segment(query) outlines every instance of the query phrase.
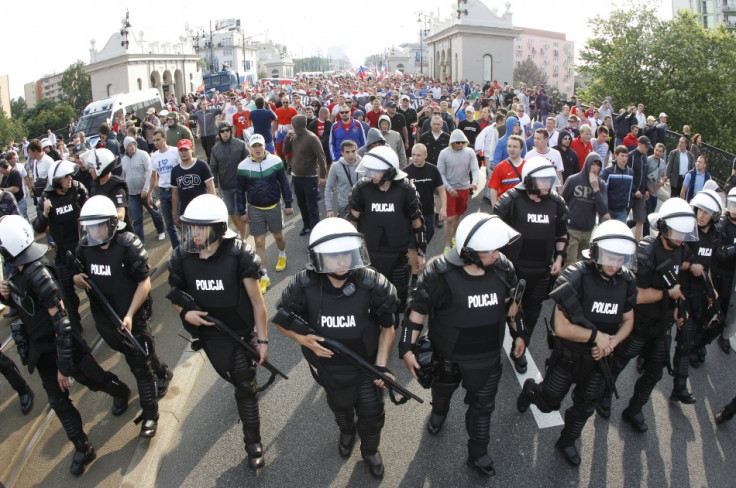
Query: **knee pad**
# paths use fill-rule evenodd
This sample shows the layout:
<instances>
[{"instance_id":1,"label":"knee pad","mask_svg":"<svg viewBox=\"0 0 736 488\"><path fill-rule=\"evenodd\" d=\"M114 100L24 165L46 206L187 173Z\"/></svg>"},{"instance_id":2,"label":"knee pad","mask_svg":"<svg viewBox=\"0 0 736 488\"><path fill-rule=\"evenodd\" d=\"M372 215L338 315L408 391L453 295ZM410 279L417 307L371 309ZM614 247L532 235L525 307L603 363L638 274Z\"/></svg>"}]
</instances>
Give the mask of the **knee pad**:
<instances>
[{"instance_id":1,"label":"knee pad","mask_svg":"<svg viewBox=\"0 0 736 488\"><path fill-rule=\"evenodd\" d=\"M250 362L243 351L238 347L233 351L232 364L230 371L230 377L237 390L248 392L252 395L255 393L256 387L255 380L256 372L256 368L250 364Z\"/></svg>"},{"instance_id":2,"label":"knee pad","mask_svg":"<svg viewBox=\"0 0 736 488\"><path fill-rule=\"evenodd\" d=\"M146 358L137 354L132 354L126 356L131 372L137 381L146 380L153 380L154 375Z\"/></svg>"}]
</instances>

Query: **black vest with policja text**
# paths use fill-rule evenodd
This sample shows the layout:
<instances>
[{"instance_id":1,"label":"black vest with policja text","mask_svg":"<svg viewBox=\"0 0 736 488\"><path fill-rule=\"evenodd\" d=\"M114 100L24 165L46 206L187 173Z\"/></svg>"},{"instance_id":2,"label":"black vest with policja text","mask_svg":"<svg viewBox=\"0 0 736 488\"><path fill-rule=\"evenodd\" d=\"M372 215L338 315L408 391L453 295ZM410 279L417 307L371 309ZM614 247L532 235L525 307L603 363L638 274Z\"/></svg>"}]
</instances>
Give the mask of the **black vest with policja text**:
<instances>
[{"instance_id":1,"label":"black vest with policja text","mask_svg":"<svg viewBox=\"0 0 736 488\"><path fill-rule=\"evenodd\" d=\"M515 207L515 218L512 226L522 237L509 247L509 258L517 268L527 270L531 269L543 272L551 263L555 245L556 231L557 204L552 198L543 198L541 202L535 202L525 195L520 195L514 203Z\"/></svg>"},{"instance_id":2,"label":"black vest with policja text","mask_svg":"<svg viewBox=\"0 0 736 488\"><path fill-rule=\"evenodd\" d=\"M625 302L627 297L628 285L624 279L617 279L606 282L593 270L583 274L582 285L579 291L582 295L582 304L585 317L597 327L599 331L613 336L618 330L622 322Z\"/></svg>"}]
</instances>

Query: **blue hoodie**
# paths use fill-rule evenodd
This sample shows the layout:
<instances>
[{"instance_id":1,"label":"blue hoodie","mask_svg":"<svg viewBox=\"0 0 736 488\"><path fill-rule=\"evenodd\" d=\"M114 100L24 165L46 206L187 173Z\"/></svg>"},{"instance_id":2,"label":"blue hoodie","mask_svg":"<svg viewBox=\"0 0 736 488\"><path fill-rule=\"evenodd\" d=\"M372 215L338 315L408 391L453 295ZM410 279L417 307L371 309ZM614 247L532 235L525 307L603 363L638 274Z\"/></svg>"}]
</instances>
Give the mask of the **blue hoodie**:
<instances>
[{"instance_id":1,"label":"blue hoodie","mask_svg":"<svg viewBox=\"0 0 736 488\"><path fill-rule=\"evenodd\" d=\"M531 130L532 134L526 139L526 149L527 151L531 151L533 149L534 145L534 132L539 128L544 128L545 126L541 122L537 121L535 121L532 126Z\"/></svg>"},{"instance_id":2,"label":"blue hoodie","mask_svg":"<svg viewBox=\"0 0 736 488\"><path fill-rule=\"evenodd\" d=\"M494 151L493 160L493 168L495 168L497 164L508 158L507 143L508 137L513 134L513 127L519 124L518 118L513 117L508 117L506 120L506 131L503 137L500 138L497 143ZM521 156L523 159L526 155L526 148L524 144Z\"/></svg>"}]
</instances>

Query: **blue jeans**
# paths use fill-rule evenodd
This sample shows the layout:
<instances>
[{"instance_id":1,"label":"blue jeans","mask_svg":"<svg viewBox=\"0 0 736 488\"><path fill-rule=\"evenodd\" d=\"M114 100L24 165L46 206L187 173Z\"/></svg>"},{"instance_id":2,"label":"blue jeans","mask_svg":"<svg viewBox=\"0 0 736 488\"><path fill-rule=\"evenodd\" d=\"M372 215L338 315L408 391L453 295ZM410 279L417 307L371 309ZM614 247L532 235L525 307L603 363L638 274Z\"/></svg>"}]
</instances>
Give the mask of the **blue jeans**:
<instances>
[{"instance_id":1,"label":"blue jeans","mask_svg":"<svg viewBox=\"0 0 736 488\"><path fill-rule=\"evenodd\" d=\"M626 223L627 222L628 210L613 210L609 209L609 212L612 218L620 221L624 223Z\"/></svg>"},{"instance_id":2,"label":"blue jeans","mask_svg":"<svg viewBox=\"0 0 736 488\"><path fill-rule=\"evenodd\" d=\"M304 177L292 176L292 182L294 186L294 191L301 214L304 229L312 229L320 220L318 202L319 195L318 184L318 176Z\"/></svg>"},{"instance_id":3,"label":"blue jeans","mask_svg":"<svg viewBox=\"0 0 736 488\"><path fill-rule=\"evenodd\" d=\"M173 220L172 207L172 190L169 188L163 188L159 187L159 198L160 208L166 225L166 229L172 246L175 250L179 246L180 242L178 232Z\"/></svg>"},{"instance_id":4,"label":"blue jeans","mask_svg":"<svg viewBox=\"0 0 736 488\"><path fill-rule=\"evenodd\" d=\"M143 208L146 208L150 214L158 235L159 234L164 232L164 223L156 205L155 201L152 196L152 206L148 206L148 199L143 200L140 195L129 195L128 197L130 214L133 222L134 231L141 241L145 244L145 238L143 224Z\"/></svg>"}]
</instances>

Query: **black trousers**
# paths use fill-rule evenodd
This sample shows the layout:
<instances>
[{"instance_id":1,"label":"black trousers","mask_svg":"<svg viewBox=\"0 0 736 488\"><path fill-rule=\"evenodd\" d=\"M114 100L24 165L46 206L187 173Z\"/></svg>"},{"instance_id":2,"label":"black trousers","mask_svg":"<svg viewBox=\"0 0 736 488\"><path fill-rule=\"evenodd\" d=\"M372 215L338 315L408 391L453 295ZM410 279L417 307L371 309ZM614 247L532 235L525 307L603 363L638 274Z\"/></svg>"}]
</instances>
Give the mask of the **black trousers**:
<instances>
[{"instance_id":1,"label":"black trousers","mask_svg":"<svg viewBox=\"0 0 736 488\"><path fill-rule=\"evenodd\" d=\"M313 229L316 224L320 221L318 203L319 193L318 176L304 177L291 176L294 187L294 191L300 211L303 222L304 229Z\"/></svg>"}]
</instances>

